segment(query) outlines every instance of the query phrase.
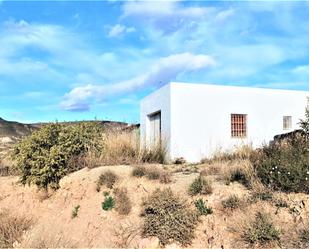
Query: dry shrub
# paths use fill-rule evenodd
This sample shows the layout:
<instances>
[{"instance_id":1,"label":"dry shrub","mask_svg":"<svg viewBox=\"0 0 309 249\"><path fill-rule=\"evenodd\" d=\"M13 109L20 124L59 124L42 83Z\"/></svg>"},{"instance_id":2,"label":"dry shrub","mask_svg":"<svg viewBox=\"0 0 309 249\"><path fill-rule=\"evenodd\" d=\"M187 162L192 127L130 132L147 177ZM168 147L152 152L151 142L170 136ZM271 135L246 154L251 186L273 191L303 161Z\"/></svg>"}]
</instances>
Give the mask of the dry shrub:
<instances>
[{"instance_id":1,"label":"dry shrub","mask_svg":"<svg viewBox=\"0 0 309 249\"><path fill-rule=\"evenodd\" d=\"M18 241L20 244L22 236L24 232L25 231L29 229L32 223L31 219L28 218L24 216L17 216L13 215L7 211L3 211L1 212L0 213L0 248L12 248L14 243L14 242Z\"/></svg>"},{"instance_id":2,"label":"dry shrub","mask_svg":"<svg viewBox=\"0 0 309 249\"><path fill-rule=\"evenodd\" d=\"M146 171L146 177L150 180L156 180L160 178L161 171L162 170L157 167L148 167Z\"/></svg>"},{"instance_id":3,"label":"dry shrub","mask_svg":"<svg viewBox=\"0 0 309 249\"><path fill-rule=\"evenodd\" d=\"M166 171L162 171L160 175L160 183L167 184L172 182L172 180L171 173L165 170Z\"/></svg>"},{"instance_id":4,"label":"dry shrub","mask_svg":"<svg viewBox=\"0 0 309 249\"><path fill-rule=\"evenodd\" d=\"M144 177L142 176L146 175L146 168L143 166L138 166L134 167L134 168L132 172L132 176L137 177Z\"/></svg>"},{"instance_id":5,"label":"dry shrub","mask_svg":"<svg viewBox=\"0 0 309 249\"><path fill-rule=\"evenodd\" d=\"M112 189L117 180L118 180L118 176L113 172L109 170L100 175L98 180L97 183L97 188L96 188L99 193L100 190L102 185L104 185L108 188Z\"/></svg>"},{"instance_id":6,"label":"dry shrub","mask_svg":"<svg viewBox=\"0 0 309 249\"><path fill-rule=\"evenodd\" d=\"M232 210L236 209L240 207L242 203L241 199L237 196L233 194L234 195L231 195L227 198L223 200L222 199L221 205L222 203L223 208Z\"/></svg>"},{"instance_id":7,"label":"dry shrub","mask_svg":"<svg viewBox=\"0 0 309 249\"><path fill-rule=\"evenodd\" d=\"M128 215L130 212L132 208L132 204L127 192L127 189L123 187L124 188L115 189L114 194L115 192L115 204L116 202L115 208L117 212L121 215Z\"/></svg>"},{"instance_id":8,"label":"dry shrub","mask_svg":"<svg viewBox=\"0 0 309 249\"><path fill-rule=\"evenodd\" d=\"M165 164L166 162L166 157L167 151L165 143L166 142L162 142L157 145L152 147L153 148L145 148L141 150L140 157L140 162L145 163L158 163Z\"/></svg>"},{"instance_id":9,"label":"dry shrub","mask_svg":"<svg viewBox=\"0 0 309 249\"><path fill-rule=\"evenodd\" d=\"M255 216L255 218L243 232L243 237L246 242L250 244L262 244L260 245L267 244L273 242L279 242L280 240L280 232L274 225L270 217L270 215L262 212L257 212Z\"/></svg>"},{"instance_id":10,"label":"dry shrub","mask_svg":"<svg viewBox=\"0 0 309 249\"><path fill-rule=\"evenodd\" d=\"M206 180L206 178L199 176L192 182L189 188L188 193L193 196L193 195L202 194L211 194L213 190L210 182Z\"/></svg>"},{"instance_id":11,"label":"dry shrub","mask_svg":"<svg viewBox=\"0 0 309 249\"><path fill-rule=\"evenodd\" d=\"M218 175L222 173L222 169L224 166L224 165L216 163L212 163L214 164L209 164L204 167L200 173L201 176Z\"/></svg>"},{"instance_id":12,"label":"dry shrub","mask_svg":"<svg viewBox=\"0 0 309 249\"><path fill-rule=\"evenodd\" d=\"M115 236L117 237L116 246L118 248L133 248L133 246L131 246L132 241L140 234L141 230L140 226L135 224L135 223L128 221L127 222L120 224L114 231Z\"/></svg>"},{"instance_id":13,"label":"dry shrub","mask_svg":"<svg viewBox=\"0 0 309 249\"><path fill-rule=\"evenodd\" d=\"M228 184L231 182L238 182L242 184L246 187L250 189L258 182L255 171L254 171L253 167L249 161L245 160L241 161L238 161L234 164L224 168L223 171L223 180Z\"/></svg>"},{"instance_id":14,"label":"dry shrub","mask_svg":"<svg viewBox=\"0 0 309 249\"><path fill-rule=\"evenodd\" d=\"M133 169L132 174L135 177L140 177L145 176L150 180L160 180L160 183L168 184L169 183L172 181L172 177L170 172L168 171L155 166L147 166L149 167L142 166L138 166Z\"/></svg>"},{"instance_id":15,"label":"dry shrub","mask_svg":"<svg viewBox=\"0 0 309 249\"><path fill-rule=\"evenodd\" d=\"M21 248L35 248L39 249L56 248L78 248L76 244L77 243L72 242L72 240L68 238L62 233L56 235L52 235L49 231L43 230L33 238L30 238L22 242Z\"/></svg>"},{"instance_id":16,"label":"dry shrub","mask_svg":"<svg viewBox=\"0 0 309 249\"><path fill-rule=\"evenodd\" d=\"M143 230L142 232L143 236L157 236L163 246L170 243L177 242L184 246L189 246L194 238L195 231L198 221L198 213L188 205L185 200L175 195L170 188L162 190L158 189L147 198L143 205L143 211L142 215L144 219Z\"/></svg>"}]
</instances>

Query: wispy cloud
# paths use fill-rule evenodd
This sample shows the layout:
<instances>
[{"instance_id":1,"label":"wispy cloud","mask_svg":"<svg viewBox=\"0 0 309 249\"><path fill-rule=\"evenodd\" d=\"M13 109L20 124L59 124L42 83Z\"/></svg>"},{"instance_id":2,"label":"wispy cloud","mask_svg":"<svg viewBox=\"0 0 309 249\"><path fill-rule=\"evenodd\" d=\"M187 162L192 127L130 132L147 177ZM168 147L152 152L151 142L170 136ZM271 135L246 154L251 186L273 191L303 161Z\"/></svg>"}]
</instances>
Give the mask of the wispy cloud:
<instances>
[{"instance_id":1,"label":"wispy cloud","mask_svg":"<svg viewBox=\"0 0 309 249\"><path fill-rule=\"evenodd\" d=\"M114 38L112 37L118 37L126 33L131 33L135 31L135 28L133 27L126 27L125 25L117 24L114 26L112 26L108 34L108 37Z\"/></svg>"},{"instance_id":2,"label":"wispy cloud","mask_svg":"<svg viewBox=\"0 0 309 249\"><path fill-rule=\"evenodd\" d=\"M175 54L162 58L152 65L152 67L145 73L139 75L131 79L124 81L106 85L98 85L88 84L88 85L75 88L65 95L64 99L61 105L65 110L74 111L84 111L89 109L89 106L92 101L98 101L103 100L112 96L119 95L137 90L147 86L155 87L159 87L176 78L182 73L196 71L209 67L213 67L215 63L214 59L207 55L200 54L196 55L189 53L184 53L180 54Z\"/></svg>"}]
</instances>

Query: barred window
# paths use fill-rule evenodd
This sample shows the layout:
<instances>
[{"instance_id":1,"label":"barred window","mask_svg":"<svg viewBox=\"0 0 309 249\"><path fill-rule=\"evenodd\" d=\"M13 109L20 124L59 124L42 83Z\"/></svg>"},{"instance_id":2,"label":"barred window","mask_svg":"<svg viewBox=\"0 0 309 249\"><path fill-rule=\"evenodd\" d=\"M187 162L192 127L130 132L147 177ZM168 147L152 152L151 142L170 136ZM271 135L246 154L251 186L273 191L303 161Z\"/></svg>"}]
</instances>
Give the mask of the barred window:
<instances>
[{"instance_id":1,"label":"barred window","mask_svg":"<svg viewBox=\"0 0 309 249\"><path fill-rule=\"evenodd\" d=\"M292 128L292 116L283 116L283 130L288 130Z\"/></svg>"},{"instance_id":2,"label":"barred window","mask_svg":"<svg viewBox=\"0 0 309 249\"><path fill-rule=\"evenodd\" d=\"M245 138L247 135L247 115L245 114L231 114L231 136L234 138Z\"/></svg>"}]
</instances>

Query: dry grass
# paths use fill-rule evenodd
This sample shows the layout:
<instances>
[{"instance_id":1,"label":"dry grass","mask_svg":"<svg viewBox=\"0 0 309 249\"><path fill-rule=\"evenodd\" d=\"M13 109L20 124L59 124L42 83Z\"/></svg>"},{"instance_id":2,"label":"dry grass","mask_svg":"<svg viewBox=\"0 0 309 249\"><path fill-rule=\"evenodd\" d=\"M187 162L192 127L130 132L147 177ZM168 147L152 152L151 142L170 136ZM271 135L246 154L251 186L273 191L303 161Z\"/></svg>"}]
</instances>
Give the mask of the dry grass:
<instances>
[{"instance_id":1,"label":"dry grass","mask_svg":"<svg viewBox=\"0 0 309 249\"><path fill-rule=\"evenodd\" d=\"M127 188L126 188L122 187L124 188L115 189L114 194L115 192L115 200L116 204L115 208L117 212L121 215L128 215L131 211L132 207L132 203L128 195Z\"/></svg>"},{"instance_id":2,"label":"dry grass","mask_svg":"<svg viewBox=\"0 0 309 249\"><path fill-rule=\"evenodd\" d=\"M10 248L14 246L12 245L16 242L20 243L24 232L29 229L32 223L31 219L28 218L23 216L16 216L10 213L7 210L5 211L0 212L0 248Z\"/></svg>"},{"instance_id":3,"label":"dry grass","mask_svg":"<svg viewBox=\"0 0 309 249\"><path fill-rule=\"evenodd\" d=\"M91 168L97 167L103 165L128 165L144 163L166 163L166 149L163 143L150 149L142 148L140 146L140 140L138 132L136 130L130 131L108 130L103 134L102 146L103 150L101 154L99 155L89 152L85 156L73 159L72 168L78 169L86 167Z\"/></svg>"},{"instance_id":4,"label":"dry grass","mask_svg":"<svg viewBox=\"0 0 309 249\"><path fill-rule=\"evenodd\" d=\"M222 162L234 160L244 160L249 159L254 151L254 150L251 145L243 145L236 148L231 151L223 151L219 150L213 154L213 156L209 159L203 159L202 158L201 163L205 163Z\"/></svg>"},{"instance_id":5,"label":"dry grass","mask_svg":"<svg viewBox=\"0 0 309 249\"><path fill-rule=\"evenodd\" d=\"M132 176L137 177L142 177L144 176L148 178L146 179L153 180L158 180L161 182L159 183L167 184L172 182L172 175L170 171L163 169L162 168L158 166L149 165L147 166L135 166L132 172Z\"/></svg>"}]
</instances>

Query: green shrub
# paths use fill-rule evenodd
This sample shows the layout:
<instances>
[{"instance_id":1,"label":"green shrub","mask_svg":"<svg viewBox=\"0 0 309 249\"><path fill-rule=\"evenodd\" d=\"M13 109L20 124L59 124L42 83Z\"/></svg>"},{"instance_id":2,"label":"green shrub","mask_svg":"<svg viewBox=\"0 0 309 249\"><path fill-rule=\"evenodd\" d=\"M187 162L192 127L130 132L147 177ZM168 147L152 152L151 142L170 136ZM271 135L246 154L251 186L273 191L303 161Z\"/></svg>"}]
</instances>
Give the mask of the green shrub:
<instances>
[{"instance_id":1,"label":"green shrub","mask_svg":"<svg viewBox=\"0 0 309 249\"><path fill-rule=\"evenodd\" d=\"M212 192L212 187L210 183L203 177L199 176L193 181L189 188L189 194L193 196L193 195L202 194L211 194Z\"/></svg>"},{"instance_id":2,"label":"green shrub","mask_svg":"<svg viewBox=\"0 0 309 249\"><path fill-rule=\"evenodd\" d=\"M132 172L132 176L137 177L143 177L146 173L146 168L142 166L137 166L136 168L135 166Z\"/></svg>"},{"instance_id":3,"label":"green shrub","mask_svg":"<svg viewBox=\"0 0 309 249\"><path fill-rule=\"evenodd\" d=\"M83 155L90 150L99 152L101 150L99 140L100 129L97 123L81 123L73 125L69 124L50 123L44 126L16 144L12 156L16 164L15 166L21 176L20 180L22 184L34 184L41 188L46 188L49 186L52 188L58 188L60 179L70 172L76 170L76 164L74 168L70 168L70 160L74 157Z\"/></svg>"},{"instance_id":4,"label":"green shrub","mask_svg":"<svg viewBox=\"0 0 309 249\"><path fill-rule=\"evenodd\" d=\"M259 211L256 215L255 219L252 224L249 225L245 230L243 235L244 235L245 242L246 241L251 244L257 244L255 243L263 244L268 243L273 241L277 241L277 243L280 239L280 230L276 229L272 222L270 218L267 214L260 212Z\"/></svg>"},{"instance_id":5,"label":"green shrub","mask_svg":"<svg viewBox=\"0 0 309 249\"><path fill-rule=\"evenodd\" d=\"M110 196L106 196L104 200L104 202L102 202L102 209L106 211L112 210L115 206L115 202L114 198Z\"/></svg>"},{"instance_id":6,"label":"green shrub","mask_svg":"<svg viewBox=\"0 0 309 249\"><path fill-rule=\"evenodd\" d=\"M100 175L98 181L97 180L97 185L96 190L99 192L101 188L102 185L105 185L107 188L112 189L114 185L118 179L118 176L113 172L109 170Z\"/></svg>"},{"instance_id":7,"label":"green shrub","mask_svg":"<svg viewBox=\"0 0 309 249\"><path fill-rule=\"evenodd\" d=\"M184 200L179 197L174 195L171 189L167 188L168 189L161 190L157 189L153 194L149 196L143 205L143 211L142 215L144 219L143 229L142 232L143 236L155 236L159 238L161 244L165 245L170 243L177 242L184 246L190 245L194 238L194 234L198 221L198 215Z\"/></svg>"},{"instance_id":8,"label":"green shrub","mask_svg":"<svg viewBox=\"0 0 309 249\"><path fill-rule=\"evenodd\" d=\"M130 200L128 195L127 190L126 188L119 188L121 189L117 189L113 192L115 192L115 204L116 202L115 208L118 213L122 215L128 215L130 212L132 208L132 204Z\"/></svg>"},{"instance_id":9,"label":"green shrub","mask_svg":"<svg viewBox=\"0 0 309 249\"><path fill-rule=\"evenodd\" d=\"M268 187L286 192L300 192L309 193L309 139L302 135L296 135L292 137L279 142L276 142L264 147L259 151L255 155L252 159L252 162L256 170L257 175L263 184Z\"/></svg>"},{"instance_id":10,"label":"green shrub","mask_svg":"<svg viewBox=\"0 0 309 249\"><path fill-rule=\"evenodd\" d=\"M195 201L195 206L197 209L200 215L205 215L212 214L213 212L212 208L211 207L207 207L205 201L204 203L203 199L199 199Z\"/></svg>"},{"instance_id":11,"label":"green shrub","mask_svg":"<svg viewBox=\"0 0 309 249\"><path fill-rule=\"evenodd\" d=\"M241 204L241 200L236 195L232 195L230 196L226 199L222 201L222 204L223 208L227 209L231 209L231 210L239 208Z\"/></svg>"},{"instance_id":12,"label":"green shrub","mask_svg":"<svg viewBox=\"0 0 309 249\"><path fill-rule=\"evenodd\" d=\"M78 216L79 208L80 210L80 205L78 205L74 207L72 211L71 217L72 219L77 217Z\"/></svg>"}]
</instances>

